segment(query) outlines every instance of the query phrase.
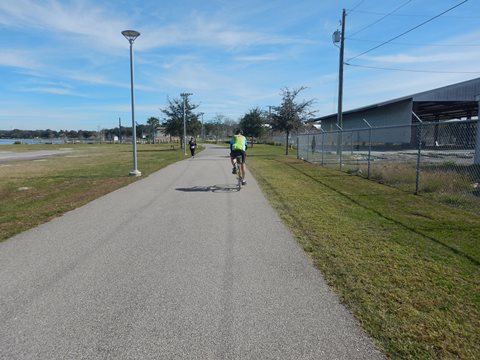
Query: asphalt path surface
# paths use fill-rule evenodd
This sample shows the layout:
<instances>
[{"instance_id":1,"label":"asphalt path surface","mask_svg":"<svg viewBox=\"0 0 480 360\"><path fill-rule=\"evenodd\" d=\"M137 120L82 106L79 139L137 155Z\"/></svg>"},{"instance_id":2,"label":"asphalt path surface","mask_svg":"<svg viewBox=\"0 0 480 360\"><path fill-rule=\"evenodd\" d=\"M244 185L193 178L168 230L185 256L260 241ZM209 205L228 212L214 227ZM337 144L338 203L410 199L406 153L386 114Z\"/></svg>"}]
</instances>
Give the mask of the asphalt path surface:
<instances>
[{"instance_id":1,"label":"asphalt path surface","mask_svg":"<svg viewBox=\"0 0 480 360\"><path fill-rule=\"evenodd\" d=\"M70 149L63 149L59 150L42 150L36 151L18 152L0 151L0 163L13 161L26 160L35 160L42 159L47 157L70 154L74 150Z\"/></svg>"},{"instance_id":2,"label":"asphalt path surface","mask_svg":"<svg viewBox=\"0 0 480 360\"><path fill-rule=\"evenodd\" d=\"M352 316L333 294L264 197L254 179L247 172L247 185L240 191L233 190L235 183L226 149L210 147L195 158L179 162L45 224L0 243L0 359L379 359L383 358Z\"/></svg>"}]
</instances>

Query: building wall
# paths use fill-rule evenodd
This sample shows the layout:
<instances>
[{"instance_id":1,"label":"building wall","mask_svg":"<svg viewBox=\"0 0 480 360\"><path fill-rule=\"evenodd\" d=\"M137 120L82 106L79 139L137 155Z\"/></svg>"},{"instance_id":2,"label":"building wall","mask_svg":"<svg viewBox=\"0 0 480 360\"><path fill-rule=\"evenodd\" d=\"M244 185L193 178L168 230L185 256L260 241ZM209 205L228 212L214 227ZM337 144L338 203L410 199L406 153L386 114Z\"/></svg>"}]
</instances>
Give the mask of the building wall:
<instances>
[{"instance_id":1,"label":"building wall","mask_svg":"<svg viewBox=\"0 0 480 360\"><path fill-rule=\"evenodd\" d=\"M365 119L373 128L384 127L392 127L387 129L376 129L374 142L379 143L403 144L410 143L412 139L412 131L411 127L412 117L412 102L409 98L408 100L368 109L348 113L343 115L343 130L346 131L353 129L368 129L368 125L362 120ZM329 132L339 130L336 126L337 117L332 117L327 119L322 120L322 130ZM357 133L356 141L362 142L368 139L368 131ZM358 134L361 134L359 139Z\"/></svg>"}]
</instances>

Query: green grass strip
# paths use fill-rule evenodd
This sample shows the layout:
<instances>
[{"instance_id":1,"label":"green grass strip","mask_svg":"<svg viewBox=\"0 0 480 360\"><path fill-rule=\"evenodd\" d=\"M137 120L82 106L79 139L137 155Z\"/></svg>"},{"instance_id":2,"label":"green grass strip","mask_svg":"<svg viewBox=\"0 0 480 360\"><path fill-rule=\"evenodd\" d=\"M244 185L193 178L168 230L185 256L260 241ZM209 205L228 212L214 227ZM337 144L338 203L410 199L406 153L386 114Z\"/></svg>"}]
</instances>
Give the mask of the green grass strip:
<instances>
[{"instance_id":1,"label":"green grass strip","mask_svg":"<svg viewBox=\"0 0 480 360\"><path fill-rule=\"evenodd\" d=\"M169 144L143 145L139 143L137 152L138 168L142 173L141 177L132 177L128 175L133 168L132 144L85 144L43 145L2 145L0 150L7 151L55 150L69 147L73 152L66 155L51 157L39 160L17 161L0 164L0 241L52 219L89 202L101 196L142 178L172 163L183 159L183 150L179 149L178 144L173 147Z\"/></svg>"},{"instance_id":2,"label":"green grass strip","mask_svg":"<svg viewBox=\"0 0 480 360\"><path fill-rule=\"evenodd\" d=\"M480 359L480 216L436 203L366 179L302 162L292 157L278 156L282 149L257 147L249 150L248 166L271 202L332 288L352 311L370 336L389 357L399 359Z\"/></svg>"}]
</instances>

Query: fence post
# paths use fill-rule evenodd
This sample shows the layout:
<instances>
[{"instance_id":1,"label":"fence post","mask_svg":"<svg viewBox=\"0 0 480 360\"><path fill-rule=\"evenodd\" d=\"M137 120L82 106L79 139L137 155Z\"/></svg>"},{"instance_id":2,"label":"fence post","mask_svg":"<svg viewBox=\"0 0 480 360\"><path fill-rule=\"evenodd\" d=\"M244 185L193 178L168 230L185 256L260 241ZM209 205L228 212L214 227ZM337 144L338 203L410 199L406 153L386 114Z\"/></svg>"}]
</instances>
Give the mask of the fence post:
<instances>
[{"instance_id":1,"label":"fence post","mask_svg":"<svg viewBox=\"0 0 480 360\"><path fill-rule=\"evenodd\" d=\"M343 132L342 126L341 128L337 123L336 125L338 129L340 129L339 136L337 137L339 141L338 147L339 149L339 160L340 172L342 169L342 154L343 150L342 146Z\"/></svg>"},{"instance_id":2,"label":"fence post","mask_svg":"<svg viewBox=\"0 0 480 360\"><path fill-rule=\"evenodd\" d=\"M351 150L351 154L353 157L354 151L354 143L353 145L354 141L353 139L354 137L354 133L352 130L350 134Z\"/></svg>"},{"instance_id":3,"label":"fence post","mask_svg":"<svg viewBox=\"0 0 480 360\"><path fill-rule=\"evenodd\" d=\"M311 143L310 138L310 134L307 135L306 149L307 155L306 155L308 163L309 162L311 162L309 158L310 148Z\"/></svg>"},{"instance_id":4,"label":"fence post","mask_svg":"<svg viewBox=\"0 0 480 360\"><path fill-rule=\"evenodd\" d=\"M299 159L300 158L299 153L300 149L299 144L299 137L297 134L297 159ZM307 153L307 162L308 160L308 151Z\"/></svg>"},{"instance_id":5,"label":"fence post","mask_svg":"<svg viewBox=\"0 0 480 360\"><path fill-rule=\"evenodd\" d=\"M475 99L478 103L478 119L476 123L476 132L475 147L474 164L479 166L480 162L480 95L476 95L478 96L475 96Z\"/></svg>"},{"instance_id":6,"label":"fence post","mask_svg":"<svg viewBox=\"0 0 480 360\"><path fill-rule=\"evenodd\" d=\"M322 138L321 153L322 153L321 164L323 167L324 163L324 143L325 133L322 129Z\"/></svg>"},{"instance_id":7,"label":"fence post","mask_svg":"<svg viewBox=\"0 0 480 360\"><path fill-rule=\"evenodd\" d=\"M418 148L417 156L416 173L416 181L415 194L417 195L419 191L420 165L421 159L421 155L422 139L423 135L422 131L423 123L421 119L412 111L412 113L416 118L419 122L418 129L417 127Z\"/></svg>"},{"instance_id":8,"label":"fence post","mask_svg":"<svg viewBox=\"0 0 480 360\"><path fill-rule=\"evenodd\" d=\"M363 120L367 125L369 128L369 138L368 157L367 178L370 179L370 170L371 152L371 144L372 126L365 120L367 119L363 119Z\"/></svg>"}]
</instances>

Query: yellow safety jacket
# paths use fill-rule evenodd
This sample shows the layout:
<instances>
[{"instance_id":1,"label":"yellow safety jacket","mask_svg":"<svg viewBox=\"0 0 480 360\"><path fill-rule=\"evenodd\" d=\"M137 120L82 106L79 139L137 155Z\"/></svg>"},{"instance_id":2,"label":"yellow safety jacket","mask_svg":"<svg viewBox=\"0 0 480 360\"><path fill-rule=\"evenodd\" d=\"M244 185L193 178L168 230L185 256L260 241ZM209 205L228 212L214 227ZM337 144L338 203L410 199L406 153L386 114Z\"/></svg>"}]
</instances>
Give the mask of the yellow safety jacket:
<instances>
[{"instance_id":1,"label":"yellow safety jacket","mask_svg":"<svg viewBox=\"0 0 480 360\"><path fill-rule=\"evenodd\" d=\"M245 151L246 149L247 139L242 135L233 135L232 142L232 150L240 150Z\"/></svg>"}]
</instances>

